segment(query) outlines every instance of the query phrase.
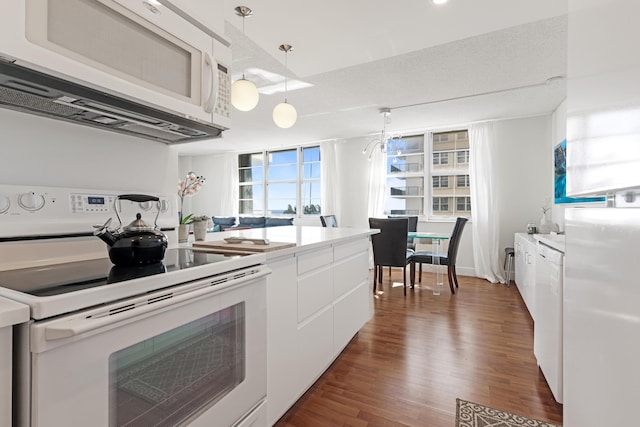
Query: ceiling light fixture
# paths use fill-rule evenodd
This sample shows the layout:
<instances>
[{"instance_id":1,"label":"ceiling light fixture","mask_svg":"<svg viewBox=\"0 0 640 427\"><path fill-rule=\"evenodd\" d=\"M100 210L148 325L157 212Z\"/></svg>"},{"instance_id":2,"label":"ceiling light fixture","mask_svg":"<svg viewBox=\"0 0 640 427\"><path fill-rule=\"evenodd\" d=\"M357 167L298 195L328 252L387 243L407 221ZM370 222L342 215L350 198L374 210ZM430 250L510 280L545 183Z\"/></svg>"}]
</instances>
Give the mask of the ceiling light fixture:
<instances>
[{"instance_id":1,"label":"ceiling light fixture","mask_svg":"<svg viewBox=\"0 0 640 427\"><path fill-rule=\"evenodd\" d=\"M231 104L237 109L244 112L252 110L257 104L259 100L259 93L254 83L246 79L243 71L242 78L235 81L232 86L231 91ZM234 9L236 14L242 17L242 23L243 37L245 34L245 29L244 25L246 17L249 17L253 14L251 9L245 6L239 6Z\"/></svg>"},{"instance_id":2,"label":"ceiling light fixture","mask_svg":"<svg viewBox=\"0 0 640 427\"><path fill-rule=\"evenodd\" d=\"M369 142L365 147L362 152L362 154L369 154L368 159L370 161L377 146L379 146L379 150L383 153L385 153L387 149L387 143L390 138L387 134L386 129L386 124L390 123L391 119L390 116L391 112L391 108L381 108L380 113L383 117L383 127L379 139L375 139Z\"/></svg>"},{"instance_id":3,"label":"ceiling light fixture","mask_svg":"<svg viewBox=\"0 0 640 427\"><path fill-rule=\"evenodd\" d=\"M441 5L446 3L449 1L447 0L432 0L433 3L437 5Z\"/></svg>"},{"instance_id":4,"label":"ceiling light fixture","mask_svg":"<svg viewBox=\"0 0 640 427\"><path fill-rule=\"evenodd\" d=\"M293 126L297 119L297 113L295 108L287 102L287 75L288 67L287 58L288 52L294 48L290 45L286 44L279 45L279 50L285 52L285 96L284 101L276 106L273 111L273 119L276 125L281 128L289 128Z\"/></svg>"}]
</instances>

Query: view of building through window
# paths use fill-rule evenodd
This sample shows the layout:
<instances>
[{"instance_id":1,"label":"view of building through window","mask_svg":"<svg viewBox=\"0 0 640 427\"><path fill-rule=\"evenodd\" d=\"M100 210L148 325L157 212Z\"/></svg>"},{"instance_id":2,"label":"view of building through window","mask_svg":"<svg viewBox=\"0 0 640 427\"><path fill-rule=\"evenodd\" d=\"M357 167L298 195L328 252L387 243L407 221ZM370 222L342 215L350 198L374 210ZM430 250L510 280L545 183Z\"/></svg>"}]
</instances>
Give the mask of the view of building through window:
<instances>
[{"instance_id":1,"label":"view of building through window","mask_svg":"<svg viewBox=\"0 0 640 427\"><path fill-rule=\"evenodd\" d=\"M392 139L387 144L385 214L396 215L426 215L437 218L462 216L469 217L471 213L471 206L469 174L469 148L468 133L465 129ZM425 187L425 182L431 185Z\"/></svg>"},{"instance_id":2,"label":"view of building through window","mask_svg":"<svg viewBox=\"0 0 640 427\"><path fill-rule=\"evenodd\" d=\"M283 150L244 154L239 155L239 213L253 215L307 215L320 214L321 210L320 201L320 175L321 167L319 146L301 147Z\"/></svg>"},{"instance_id":3,"label":"view of building through window","mask_svg":"<svg viewBox=\"0 0 640 427\"><path fill-rule=\"evenodd\" d=\"M455 217L460 216L467 217L471 216L471 203L469 181L469 145L468 132L464 130L445 132L433 133L431 143L432 159L430 172L433 184L431 194L431 216L436 217Z\"/></svg>"}]
</instances>

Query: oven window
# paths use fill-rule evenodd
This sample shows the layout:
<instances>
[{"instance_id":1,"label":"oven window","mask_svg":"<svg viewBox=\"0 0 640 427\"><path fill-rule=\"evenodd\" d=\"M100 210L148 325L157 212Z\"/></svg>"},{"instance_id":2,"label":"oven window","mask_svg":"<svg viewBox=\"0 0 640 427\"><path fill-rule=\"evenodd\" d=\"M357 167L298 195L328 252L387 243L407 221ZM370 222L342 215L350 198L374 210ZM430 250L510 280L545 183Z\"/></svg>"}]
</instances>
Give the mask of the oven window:
<instances>
[{"instance_id":1,"label":"oven window","mask_svg":"<svg viewBox=\"0 0 640 427\"><path fill-rule=\"evenodd\" d=\"M208 408L240 384L245 379L245 306L242 302L126 348L112 354L109 359L110 381L110 426L174 426Z\"/></svg>"}]
</instances>

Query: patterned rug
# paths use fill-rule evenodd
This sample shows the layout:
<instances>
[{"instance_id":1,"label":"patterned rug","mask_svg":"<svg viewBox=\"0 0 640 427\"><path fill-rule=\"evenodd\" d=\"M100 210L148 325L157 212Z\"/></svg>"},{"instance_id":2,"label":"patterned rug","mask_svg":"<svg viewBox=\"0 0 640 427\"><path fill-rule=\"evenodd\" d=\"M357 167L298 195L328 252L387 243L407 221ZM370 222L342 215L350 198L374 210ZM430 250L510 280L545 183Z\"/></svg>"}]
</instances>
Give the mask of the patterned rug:
<instances>
[{"instance_id":1,"label":"patterned rug","mask_svg":"<svg viewBox=\"0 0 640 427\"><path fill-rule=\"evenodd\" d=\"M456 399L457 403L456 418L456 427L519 427L523 426L530 427L562 427L555 424L529 418L523 416L502 411L475 403L466 401L461 399Z\"/></svg>"}]
</instances>

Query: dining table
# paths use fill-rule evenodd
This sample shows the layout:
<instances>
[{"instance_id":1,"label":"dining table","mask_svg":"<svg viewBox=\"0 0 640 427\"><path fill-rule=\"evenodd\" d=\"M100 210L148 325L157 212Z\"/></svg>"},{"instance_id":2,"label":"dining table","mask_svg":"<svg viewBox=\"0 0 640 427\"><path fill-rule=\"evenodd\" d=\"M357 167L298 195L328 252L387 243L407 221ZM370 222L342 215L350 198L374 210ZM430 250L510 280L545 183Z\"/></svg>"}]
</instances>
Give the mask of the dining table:
<instances>
[{"instance_id":1,"label":"dining table","mask_svg":"<svg viewBox=\"0 0 640 427\"><path fill-rule=\"evenodd\" d=\"M443 282L443 266L440 265L440 257L444 256L444 253L442 249L443 243L449 240L451 235L432 232L417 231L415 232L408 232L408 236L409 238L430 240L432 249L433 259L433 266L435 274L435 280L433 288L433 295L440 295L442 291L444 283Z\"/></svg>"}]
</instances>

